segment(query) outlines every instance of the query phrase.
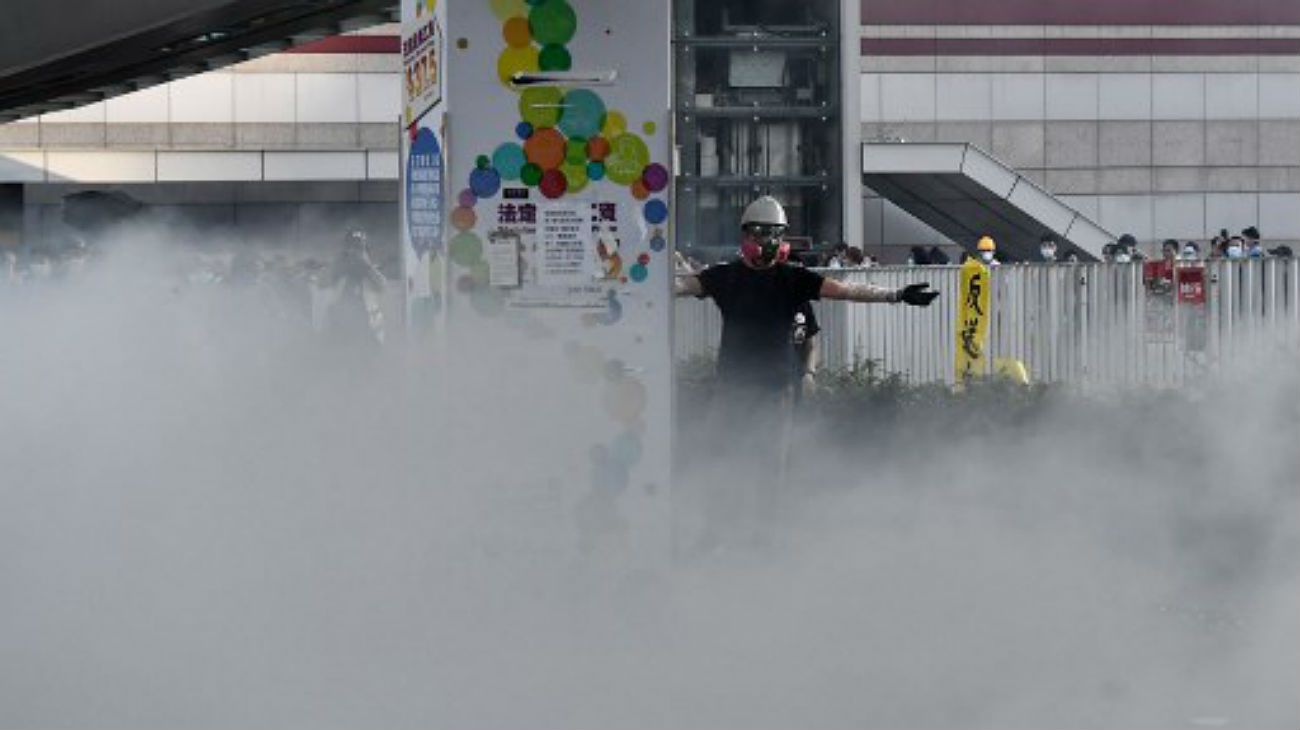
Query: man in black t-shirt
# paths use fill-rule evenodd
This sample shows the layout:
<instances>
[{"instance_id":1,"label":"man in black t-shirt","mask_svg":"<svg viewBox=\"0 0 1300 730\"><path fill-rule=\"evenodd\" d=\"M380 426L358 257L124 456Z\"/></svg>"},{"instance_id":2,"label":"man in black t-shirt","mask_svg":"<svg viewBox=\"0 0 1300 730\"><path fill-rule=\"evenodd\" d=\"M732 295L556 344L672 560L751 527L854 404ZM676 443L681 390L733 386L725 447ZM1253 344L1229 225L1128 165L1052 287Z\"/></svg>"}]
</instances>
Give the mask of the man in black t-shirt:
<instances>
[{"instance_id":1,"label":"man in black t-shirt","mask_svg":"<svg viewBox=\"0 0 1300 730\"><path fill-rule=\"evenodd\" d=\"M847 284L786 263L790 246L782 240L787 224L784 210L775 199L764 195L749 206L742 217L741 261L713 266L698 273L677 276L677 295L712 298L722 314L723 328L718 358L718 377L723 387L780 391L790 385L790 373L798 372L789 359L794 355L789 345L790 325L799 309L808 303L822 298L867 303L904 303L915 306L928 306L939 295L926 283L910 285L899 290L885 289L865 284Z\"/></svg>"},{"instance_id":2,"label":"man in black t-shirt","mask_svg":"<svg viewBox=\"0 0 1300 730\"><path fill-rule=\"evenodd\" d=\"M939 295L926 283L910 285L896 291L863 284L847 284L787 263L789 244L782 240L787 226L785 211L775 199L766 195L749 205L742 217L741 261L712 266L701 272L680 272L675 283L677 296L711 297L721 312L723 324L717 364L717 382L711 416L709 453L724 471L718 490L739 488L743 492L771 490L783 482L790 437L793 386L802 372L791 339L791 328L797 314L814 300L829 299L868 303L902 303L926 307ZM706 500L706 522L714 525L728 517L724 512L771 504L773 499L740 495L728 500Z\"/></svg>"},{"instance_id":3,"label":"man in black t-shirt","mask_svg":"<svg viewBox=\"0 0 1300 730\"><path fill-rule=\"evenodd\" d=\"M813 381L819 362L820 350L818 335L821 329L810 300L797 306L791 326L790 341L793 347L794 357L789 359L794 369L792 376L796 382L800 382L803 396L812 391ZM677 276L698 275L703 269L690 263L679 253L677 257Z\"/></svg>"}]
</instances>

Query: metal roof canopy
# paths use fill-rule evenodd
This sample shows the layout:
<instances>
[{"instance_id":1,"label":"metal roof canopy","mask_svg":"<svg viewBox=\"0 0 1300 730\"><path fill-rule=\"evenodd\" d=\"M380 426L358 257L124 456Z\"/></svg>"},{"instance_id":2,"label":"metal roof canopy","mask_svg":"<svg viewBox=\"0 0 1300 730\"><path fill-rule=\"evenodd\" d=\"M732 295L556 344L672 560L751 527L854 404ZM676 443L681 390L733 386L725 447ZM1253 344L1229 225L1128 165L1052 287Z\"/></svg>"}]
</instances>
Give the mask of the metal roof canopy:
<instances>
[{"instance_id":1,"label":"metal roof canopy","mask_svg":"<svg viewBox=\"0 0 1300 730\"><path fill-rule=\"evenodd\" d=\"M1103 246L1115 240L1106 230L977 147L964 143L888 143L864 143L862 157L864 184L904 210L972 252L981 236L993 236L1000 251L1017 260L1036 261L1041 238L1050 233L1057 237L1061 256L1072 250L1084 261L1099 258Z\"/></svg>"},{"instance_id":2,"label":"metal roof canopy","mask_svg":"<svg viewBox=\"0 0 1300 730\"><path fill-rule=\"evenodd\" d=\"M247 60L343 32L399 18L399 0L84 0L78 3L5 1L5 23L0 23L0 122L79 106Z\"/></svg>"}]
</instances>

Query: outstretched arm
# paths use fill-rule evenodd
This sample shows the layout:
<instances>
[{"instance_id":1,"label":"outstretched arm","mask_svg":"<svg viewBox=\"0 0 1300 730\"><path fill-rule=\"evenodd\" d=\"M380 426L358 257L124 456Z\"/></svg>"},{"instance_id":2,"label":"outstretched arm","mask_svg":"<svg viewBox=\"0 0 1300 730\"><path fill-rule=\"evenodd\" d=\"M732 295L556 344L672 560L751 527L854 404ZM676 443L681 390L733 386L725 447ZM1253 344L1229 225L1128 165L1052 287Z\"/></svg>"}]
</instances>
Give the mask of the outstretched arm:
<instances>
[{"instance_id":1,"label":"outstretched arm","mask_svg":"<svg viewBox=\"0 0 1300 730\"><path fill-rule=\"evenodd\" d=\"M847 284L827 277L823 282L820 292L820 298L865 303L904 303L914 306L929 306L932 301L939 296L939 292L929 290L929 283L912 284L900 289L889 289L861 283Z\"/></svg>"},{"instance_id":2,"label":"outstretched arm","mask_svg":"<svg viewBox=\"0 0 1300 730\"><path fill-rule=\"evenodd\" d=\"M849 301L863 303L895 303L900 301L900 290L889 289L862 283L846 283L830 278L825 278L822 284L820 292L820 298L825 299Z\"/></svg>"},{"instance_id":3,"label":"outstretched arm","mask_svg":"<svg viewBox=\"0 0 1300 730\"><path fill-rule=\"evenodd\" d=\"M698 273L680 252L674 252L675 287L675 297L686 297L691 296L700 297L704 295L703 286L698 277Z\"/></svg>"},{"instance_id":4,"label":"outstretched arm","mask_svg":"<svg viewBox=\"0 0 1300 730\"><path fill-rule=\"evenodd\" d=\"M680 297L690 297L688 296L700 297L704 296L704 290L698 276L694 274L679 274L675 276L675 296Z\"/></svg>"}]
</instances>

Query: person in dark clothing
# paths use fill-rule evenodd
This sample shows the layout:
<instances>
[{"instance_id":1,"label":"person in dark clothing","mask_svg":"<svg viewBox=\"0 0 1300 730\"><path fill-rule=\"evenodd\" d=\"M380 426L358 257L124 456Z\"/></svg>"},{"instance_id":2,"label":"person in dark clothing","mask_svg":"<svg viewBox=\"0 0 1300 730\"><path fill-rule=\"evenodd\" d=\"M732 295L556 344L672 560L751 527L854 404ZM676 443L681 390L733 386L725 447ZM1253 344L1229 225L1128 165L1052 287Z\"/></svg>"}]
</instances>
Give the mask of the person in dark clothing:
<instances>
[{"instance_id":1,"label":"person in dark clothing","mask_svg":"<svg viewBox=\"0 0 1300 730\"><path fill-rule=\"evenodd\" d=\"M330 310L331 328L336 339L349 344L364 344L376 348L384 344L384 325L380 298L388 281L370 258L368 238L364 231L352 230L346 235L343 248L334 262L329 275L328 282L336 298Z\"/></svg>"},{"instance_id":2,"label":"person in dark clothing","mask_svg":"<svg viewBox=\"0 0 1300 730\"><path fill-rule=\"evenodd\" d=\"M939 294L926 283L913 284L896 290L838 281L804 268L788 264L789 246L783 239L787 224L784 210L776 200L767 195L753 202L742 215L741 260L677 276L677 295L712 299L721 312L723 324L717 364L717 381L711 411L709 452L722 469L721 483L710 485L705 503L706 541L719 539L715 530L725 523L757 516L773 505L784 479L789 445L795 375L802 372L795 349L791 345L791 324L810 301L829 299L866 303L904 303L914 306L929 306Z\"/></svg>"},{"instance_id":3,"label":"person in dark clothing","mask_svg":"<svg viewBox=\"0 0 1300 730\"><path fill-rule=\"evenodd\" d=\"M784 210L776 200L767 195L748 206L742 219L743 242L740 261L712 266L701 272L677 277L677 295L712 298L722 313L723 327L718 366L718 375L728 382L763 385L777 390L789 384L784 375L792 369L779 366L789 354L789 326L800 306L821 298L866 303L903 303L915 306L928 306L940 295L926 283L912 284L896 290L864 284L847 284L786 262L790 246L782 240L787 225Z\"/></svg>"},{"instance_id":4,"label":"person in dark clothing","mask_svg":"<svg viewBox=\"0 0 1300 730\"><path fill-rule=\"evenodd\" d=\"M1058 259L1058 243L1055 235L1050 233L1041 237L1040 242L1040 258L1043 263L1056 263Z\"/></svg>"},{"instance_id":5,"label":"person in dark clothing","mask_svg":"<svg viewBox=\"0 0 1300 730\"><path fill-rule=\"evenodd\" d=\"M802 386L796 391L796 395L808 395L815 385L814 379L820 360L820 346L818 336L821 330L814 308L809 301L798 306L791 327L790 340L795 352L795 368L794 379ZM676 269L679 276L698 275L704 268L693 265L677 253ZM804 260L798 266L807 267L808 263Z\"/></svg>"},{"instance_id":6,"label":"person in dark clothing","mask_svg":"<svg viewBox=\"0 0 1300 730\"><path fill-rule=\"evenodd\" d=\"M929 252L929 260L932 265L949 265L951 261L950 257L940 248L937 246L932 246Z\"/></svg>"},{"instance_id":7,"label":"person in dark clothing","mask_svg":"<svg viewBox=\"0 0 1300 730\"><path fill-rule=\"evenodd\" d=\"M924 266L931 265L931 260L929 254L924 247L917 245L910 248L909 263L915 266Z\"/></svg>"}]
</instances>

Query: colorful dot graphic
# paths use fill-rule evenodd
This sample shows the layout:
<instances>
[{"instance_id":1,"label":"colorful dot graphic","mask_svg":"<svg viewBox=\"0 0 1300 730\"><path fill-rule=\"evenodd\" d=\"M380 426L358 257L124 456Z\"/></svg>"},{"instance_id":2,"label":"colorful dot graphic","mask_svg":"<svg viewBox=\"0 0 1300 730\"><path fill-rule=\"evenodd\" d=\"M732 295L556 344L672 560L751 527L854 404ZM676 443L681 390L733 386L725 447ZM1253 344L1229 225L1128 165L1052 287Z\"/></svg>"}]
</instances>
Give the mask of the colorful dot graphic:
<instances>
[{"instance_id":1,"label":"colorful dot graphic","mask_svg":"<svg viewBox=\"0 0 1300 730\"><path fill-rule=\"evenodd\" d=\"M503 179L511 181L519 180L523 166L528 162L524 150L519 144L509 142L499 146L492 156L492 163Z\"/></svg>"},{"instance_id":2,"label":"colorful dot graphic","mask_svg":"<svg viewBox=\"0 0 1300 730\"><path fill-rule=\"evenodd\" d=\"M509 318L508 294L490 284L485 241L493 240L485 229L504 210L571 197L596 182L605 186L592 203L593 228L599 223L597 242L604 291L602 307L579 313L578 322L589 328L617 327L624 320L626 302L638 303L625 314L640 313L640 300L620 285L649 282L655 261L667 250L666 223L670 214L666 196L673 179L667 166L653 160L647 140L659 131L656 121L630 118L597 89L573 87L560 81L520 84L516 75L559 73L592 67L575 58L572 45L581 25L571 0L482 0L500 23L501 46L495 57L498 82L517 97L518 118L493 148L481 150L449 217L456 232L448 244L449 258L458 268L455 284L480 316ZM643 460L644 417L649 403L648 389L622 361L610 358L591 345L572 342L564 347L576 380L600 391L599 405L612 423L607 438L589 449L592 493L605 500L627 491L634 467ZM614 185L627 191L611 200L608 193ZM497 200L505 188L511 200Z\"/></svg>"},{"instance_id":3,"label":"colorful dot graphic","mask_svg":"<svg viewBox=\"0 0 1300 730\"><path fill-rule=\"evenodd\" d=\"M627 116L621 110L610 109L602 95L588 88L567 89L554 85L516 87L512 82L515 74L570 70L574 64L569 45L579 30L579 17L568 0L486 0L500 22L503 45L496 66L500 83L518 94L519 121L513 130L518 141L503 142L489 155L481 155L469 178L469 189L460 200L461 208L472 208L479 200L495 197L504 183L518 183L536 190L544 198L554 200L583 191L592 181L608 181L628 189L633 199L643 202L642 215L649 225L659 225L668 219L668 204L655 196L666 191L672 180L666 166L651 161L650 149L643 136L631 130ZM638 129L646 136L654 135L658 128L654 121L644 121ZM661 252L665 246L660 235L660 246L651 250ZM634 272L628 271L633 281L641 281ZM458 220L471 220L464 213Z\"/></svg>"},{"instance_id":4,"label":"colorful dot graphic","mask_svg":"<svg viewBox=\"0 0 1300 730\"><path fill-rule=\"evenodd\" d=\"M661 200L655 199L647 202L644 208L644 214L645 218L649 223L657 225L666 222L668 215L668 206Z\"/></svg>"}]
</instances>

